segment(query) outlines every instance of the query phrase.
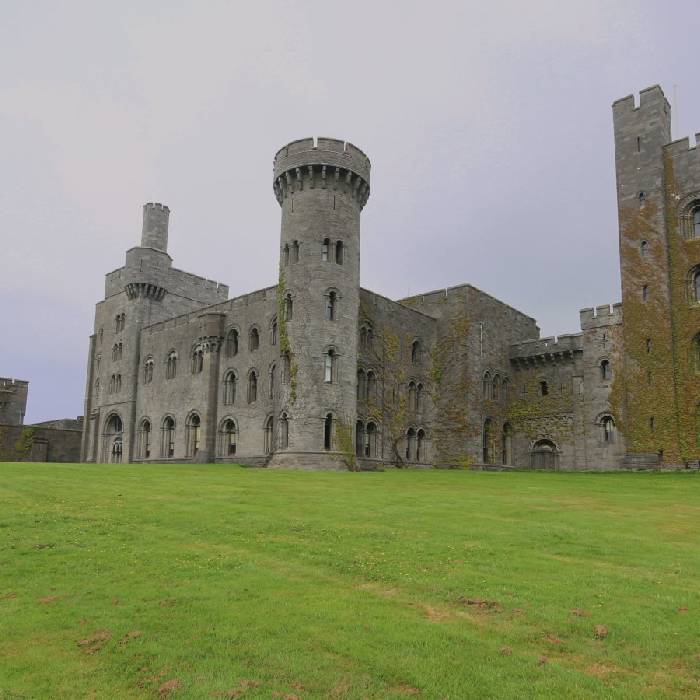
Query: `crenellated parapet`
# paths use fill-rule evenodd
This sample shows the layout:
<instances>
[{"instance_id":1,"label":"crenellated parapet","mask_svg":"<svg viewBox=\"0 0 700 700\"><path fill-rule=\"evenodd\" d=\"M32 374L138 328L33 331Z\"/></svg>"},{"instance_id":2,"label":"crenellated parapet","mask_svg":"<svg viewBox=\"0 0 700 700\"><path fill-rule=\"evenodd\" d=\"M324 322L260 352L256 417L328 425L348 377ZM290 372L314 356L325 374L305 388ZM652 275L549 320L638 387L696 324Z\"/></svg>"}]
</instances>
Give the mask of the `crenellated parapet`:
<instances>
[{"instance_id":1,"label":"crenellated parapet","mask_svg":"<svg viewBox=\"0 0 700 700\"><path fill-rule=\"evenodd\" d=\"M588 330L608 326L622 324L622 303L616 303L611 306L608 304L598 306L594 308L585 308L580 311L580 326L582 330Z\"/></svg>"},{"instance_id":2,"label":"crenellated parapet","mask_svg":"<svg viewBox=\"0 0 700 700\"><path fill-rule=\"evenodd\" d=\"M556 337L549 337L521 342L510 346L510 362L517 367L523 367L572 361L576 353L582 352L583 348L582 334L567 334Z\"/></svg>"},{"instance_id":3,"label":"crenellated parapet","mask_svg":"<svg viewBox=\"0 0 700 700\"><path fill-rule=\"evenodd\" d=\"M370 190L370 162L367 156L358 148L352 144L340 140L327 138L308 138L292 142L278 151L274 159L274 174L273 189L277 200L280 204L291 194L302 191L306 188L313 189L318 188L349 193L363 208L369 198Z\"/></svg>"},{"instance_id":4,"label":"crenellated parapet","mask_svg":"<svg viewBox=\"0 0 700 700\"><path fill-rule=\"evenodd\" d=\"M145 282L128 282L125 287L125 292L129 300L142 299L149 299L155 301L162 301L168 291L161 286Z\"/></svg>"}]
</instances>

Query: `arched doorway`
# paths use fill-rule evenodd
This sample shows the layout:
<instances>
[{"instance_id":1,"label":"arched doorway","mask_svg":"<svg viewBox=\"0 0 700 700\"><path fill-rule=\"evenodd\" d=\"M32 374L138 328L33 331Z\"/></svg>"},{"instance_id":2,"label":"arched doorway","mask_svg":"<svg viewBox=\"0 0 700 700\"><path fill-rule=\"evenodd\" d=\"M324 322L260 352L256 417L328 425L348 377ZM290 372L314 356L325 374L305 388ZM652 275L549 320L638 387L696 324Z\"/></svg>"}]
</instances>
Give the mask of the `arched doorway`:
<instances>
[{"instance_id":1,"label":"arched doorway","mask_svg":"<svg viewBox=\"0 0 700 700\"><path fill-rule=\"evenodd\" d=\"M104 462L115 463L122 463L123 441L123 424L120 416L116 414L112 414L108 418L105 424L105 430L103 440L105 455Z\"/></svg>"},{"instance_id":2,"label":"arched doorway","mask_svg":"<svg viewBox=\"0 0 700 700\"><path fill-rule=\"evenodd\" d=\"M482 459L484 464L492 464L494 461L494 454L493 421L489 418L484 420L482 439Z\"/></svg>"},{"instance_id":3,"label":"arched doorway","mask_svg":"<svg viewBox=\"0 0 700 700\"><path fill-rule=\"evenodd\" d=\"M502 441L502 465L512 465L513 461L512 454L512 426L508 423L503 424Z\"/></svg>"},{"instance_id":4,"label":"arched doorway","mask_svg":"<svg viewBox=\"0 0 700 700\"><path fill-rule=\"evenodd\" d=\"M531 467L534 469L555 470L558 465L558 451L555 443L547 439L541 439L534 443L531 452Z\"/></svg>"}]
</instances>

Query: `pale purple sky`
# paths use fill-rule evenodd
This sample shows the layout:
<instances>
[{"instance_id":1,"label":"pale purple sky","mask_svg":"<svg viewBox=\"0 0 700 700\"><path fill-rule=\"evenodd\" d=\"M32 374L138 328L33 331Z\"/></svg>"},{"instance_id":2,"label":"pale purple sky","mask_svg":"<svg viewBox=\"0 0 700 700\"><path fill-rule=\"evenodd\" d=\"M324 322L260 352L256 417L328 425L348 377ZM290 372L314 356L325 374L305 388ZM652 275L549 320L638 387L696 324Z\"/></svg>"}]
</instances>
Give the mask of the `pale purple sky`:
<instances>
[{"instance_id":1,"label":"pale purple sky","mask_svg":"<svg viewBox=\"0 0 700 700\"><path fill-rule=\"evenodd\" d=\"M213 2L9 2L3 3L0 38L0 233L2 239L0 375L30 380L27 422L82 414L86 357L96 301L103 297L104 273L122 265L126 249L139 243L142 203L159 200L171 206L170 251L177 267L230 284L232 297L276 282L280 212L271 190L271 161L277 149L292 139L329 135L354 142L372 159L372 195L363 215L362 285L393 298L468 281L538 319L544 335L578 331L579 308L620 300L611 101L659 82L672 102L677 84L676 138L700 131L700 100L697 75L700 7L696 2L563 1L459 2Z\"/></svg>"}]
</instances>

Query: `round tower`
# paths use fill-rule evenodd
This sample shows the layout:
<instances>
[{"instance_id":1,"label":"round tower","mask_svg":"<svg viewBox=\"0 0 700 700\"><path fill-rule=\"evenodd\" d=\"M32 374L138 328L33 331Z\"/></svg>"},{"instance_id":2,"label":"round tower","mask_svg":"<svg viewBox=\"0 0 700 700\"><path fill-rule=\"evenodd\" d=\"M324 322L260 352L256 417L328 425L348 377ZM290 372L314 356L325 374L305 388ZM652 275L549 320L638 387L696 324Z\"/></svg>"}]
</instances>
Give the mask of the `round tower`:
<instances>
[{"instance_id":1,"label":"round tower","mask_svg":"<svg viewBox=\"0 0 700 700\"><path fill-rule=\"evenodd\" d=\"M278 443L270 465L316 468L345 468L347 451L355 452L352 443L356 414L357 337L359 304L360 243L360 214L369 197L370 161L361 150L349 143L334 139L320 138L293 141L275 155L273 189L281 208L280 276L278 290L278 312L282 373L281 390L276 402Z\"/></svg>"}]
</instances>

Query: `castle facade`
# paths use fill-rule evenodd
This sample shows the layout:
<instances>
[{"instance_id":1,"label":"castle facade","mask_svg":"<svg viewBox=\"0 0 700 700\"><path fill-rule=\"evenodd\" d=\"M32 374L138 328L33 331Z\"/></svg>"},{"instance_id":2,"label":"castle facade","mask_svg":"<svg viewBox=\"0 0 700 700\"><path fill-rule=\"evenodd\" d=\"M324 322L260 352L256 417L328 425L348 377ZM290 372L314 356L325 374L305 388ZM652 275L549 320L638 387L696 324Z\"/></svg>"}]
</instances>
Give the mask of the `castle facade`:
<instances>
[{"instance_id":1,"label":"castle facade","mask_svg":"<svg viewBox=\"0 0 700 700\"><path fill-rule=\"evenodd\" d=\"M275 154L272 189L281 208L280 269L278 284L229 300L227 286L174 268L167 249L169 209L161 204L145 204L141 245L127 251L125 265L106 275L105 298L97 304L88 362L82 459L94 462L238 462L255 466L313 468L498 465L570 470L593 470L688 465L698 460L698 404L700 384L700 156L687 140L670 142L670 107L658 85L642 92L638 107L632 95L613 104L620 231L622 302L580 311L580 333L540 339L536 320L468 284L394 301L360 287L360 219L370 193L370 161L351 143L325 138L294 141Z\"/></svg>"}]
</instances>

